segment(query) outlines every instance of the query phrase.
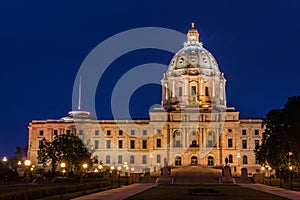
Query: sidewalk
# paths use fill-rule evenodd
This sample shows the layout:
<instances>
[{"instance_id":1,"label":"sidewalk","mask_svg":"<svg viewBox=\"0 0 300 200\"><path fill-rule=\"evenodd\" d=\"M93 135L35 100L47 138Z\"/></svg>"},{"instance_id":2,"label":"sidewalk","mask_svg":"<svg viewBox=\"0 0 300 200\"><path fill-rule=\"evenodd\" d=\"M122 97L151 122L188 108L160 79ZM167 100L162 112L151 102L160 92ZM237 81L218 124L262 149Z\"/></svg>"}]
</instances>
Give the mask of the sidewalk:
<instances>
[{"instance_id":1,"label":"sidewalk","mask_svg":"<svg viewBox=\"0 0 300 200\"><path fill-rule=\"evenodd\" d=\"M295 200L299 200L300 198L300 192L291 190L284 189L282 188L269 186L261 184L238 184L242 187L246 187L252 189L253 189L267 193L275 195L286 198Z\"/></svg>"},{"instance_id":2,"label":"sidewalk","mask_svg":"<svg viewBox=\"0 0 300 200\"><path fill-rule=\"evenodd\" d=\"M105 200L121 200L129 197L142 192L156 186L156 184L150 183L145 184L141 184L137 183L138 184L132 184L127 186L123 186L119 188L108 190L101 192L96 193L75 198L72 200L100 200L98 199Z\"/></svg>"}]
</instances>

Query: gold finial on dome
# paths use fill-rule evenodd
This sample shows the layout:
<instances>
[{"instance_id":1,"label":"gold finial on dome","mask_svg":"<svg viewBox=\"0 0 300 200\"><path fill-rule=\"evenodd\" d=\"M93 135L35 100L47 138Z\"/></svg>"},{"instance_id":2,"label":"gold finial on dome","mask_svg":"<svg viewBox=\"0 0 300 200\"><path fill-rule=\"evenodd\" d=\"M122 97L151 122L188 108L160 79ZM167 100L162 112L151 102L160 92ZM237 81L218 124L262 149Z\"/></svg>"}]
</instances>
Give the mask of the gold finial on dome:
<instances>
[{"instance_id":1,"label":"gold finial on dome","mask_svg":"<svg viewBox=\"0 0 300 200\"><path fill-rule=\"evenodd\" d=\"M195 29L195 25L193 21L191 24L191 28L188 32L187 34L187 38L188 42L199 42L199 34L197 29Z\"/></svg>"}]
</instances>

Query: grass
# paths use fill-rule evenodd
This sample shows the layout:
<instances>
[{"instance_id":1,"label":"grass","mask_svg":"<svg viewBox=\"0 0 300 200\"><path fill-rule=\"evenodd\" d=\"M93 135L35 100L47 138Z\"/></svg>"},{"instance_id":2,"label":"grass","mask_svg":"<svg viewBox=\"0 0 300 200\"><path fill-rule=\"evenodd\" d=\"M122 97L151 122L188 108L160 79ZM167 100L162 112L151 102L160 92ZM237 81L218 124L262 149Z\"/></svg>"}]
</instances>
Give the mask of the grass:
<instances>
[{"instance_id":1,"label":"grass","mask_svg":"<svg viewBox=\"0 0 300 200\"><path fill-rule=\"evenodd\" d=\"M257 200L261 199L268 200L282 200L286 198L284 198L272 195L262 192L242 187L235 185L161 185L139 194L127 199L130 200L167 200L165 199L172 200L197 200L201 199L210 200L241 200L239 199L248 200L253 200L253 199ZM188 190L192 188L213 189L219 194L215 196L208 196L190 195Z\"/></svg>"}]
</instances>

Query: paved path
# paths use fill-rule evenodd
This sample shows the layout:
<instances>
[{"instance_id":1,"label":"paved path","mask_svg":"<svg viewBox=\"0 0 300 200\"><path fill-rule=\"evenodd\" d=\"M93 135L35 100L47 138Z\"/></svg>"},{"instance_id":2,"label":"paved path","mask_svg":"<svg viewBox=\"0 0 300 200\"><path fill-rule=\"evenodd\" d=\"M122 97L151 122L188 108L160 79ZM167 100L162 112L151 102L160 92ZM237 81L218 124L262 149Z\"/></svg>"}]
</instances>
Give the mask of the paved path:
<instances>
[{"instance_id":1,"label":"paved path","mask_svg":"<svg viewBox=\"0 0 300 200\"><path fill-rule=\"evenodd\" d=\"M146 184L132 184L127 186L123 186L119 188L108 190L101 192L96 193L75 198L72 200L120 200L125 199L129 197L142 192L156 186L156 184L150 183Z\"/></svg>"},{"instance_id":2,"label":"paved path","mask_svg":"<svg viewBox=\"0 0 300 200\"><path fill-rule=\"evenodd\" d=\"M252 189L253 189L267 193L268 193L279 196L286 198L295 200L299 200L300 198L300 192L296 191L289 190L277 187L274 187L261 184L239 184L240 186L245 187Z\"/></svg>"}]
</instances>

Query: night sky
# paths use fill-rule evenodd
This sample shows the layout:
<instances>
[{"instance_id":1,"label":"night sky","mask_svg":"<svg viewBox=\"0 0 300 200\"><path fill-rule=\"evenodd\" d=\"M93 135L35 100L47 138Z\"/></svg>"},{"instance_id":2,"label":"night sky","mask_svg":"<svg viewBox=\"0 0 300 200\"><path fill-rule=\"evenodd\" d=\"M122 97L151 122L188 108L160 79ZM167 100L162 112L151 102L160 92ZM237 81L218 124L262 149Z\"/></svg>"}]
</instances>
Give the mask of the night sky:
<instances>
[{"instance_id":1,"label":"night sky","mask_svg":"<svg viewBox=\"0 0 300 200\"><path fill-rule=\"evenodd\" d=\"M0 53L1 63L0 84L1 94L0 103L1 107L0 156L13 156L16 146L25 146L27 142L27 126L32 119L58 119L66 115L72 108L72 91L77 72L82 62L92 49L109 37L126 30L141 27L162 27L176 30L185 34L190 27L190 22L195 22L196 26L200 33L200 40L204 45L215 57L227 80L227 105L235 107L240 113L240 118L262 118L270 109L283 107L289 96L300 95L300 61L299 57L300 39L300 1L296 0L276 1L215 1L161 1L56 1L12 1L1 2L0 9ZM111 64L97 90L96 98L97 117L103 119L112 119L110 108L110 98L115 83L125 72L134 67L145 63L154 62L167 65L172 57L171 53L158 50L145 49L132 52L122 56ZM148 110L151 105L161 103L161 88L157 85L145 85L137 90L131 98L130 111L133 118L148 118ZM83 101L83 110L85 106Z\"/></svg>"}]
</instances>

